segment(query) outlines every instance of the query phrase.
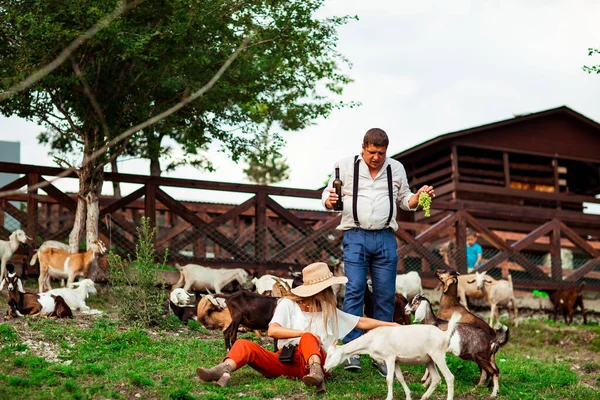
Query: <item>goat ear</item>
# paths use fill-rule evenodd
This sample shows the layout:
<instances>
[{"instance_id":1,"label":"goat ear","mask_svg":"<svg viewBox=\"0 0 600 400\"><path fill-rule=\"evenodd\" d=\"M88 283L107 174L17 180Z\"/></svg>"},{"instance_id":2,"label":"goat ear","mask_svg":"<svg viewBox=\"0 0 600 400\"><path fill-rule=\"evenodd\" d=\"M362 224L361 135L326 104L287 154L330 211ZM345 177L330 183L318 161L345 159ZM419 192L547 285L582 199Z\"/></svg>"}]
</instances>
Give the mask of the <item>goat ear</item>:
<instances>
[{"instance_id":1,"label":"goat ear","mask_svg":"<svg viewBox=\"0 0 600 400\"><path fill-rule=\"evenodd\" d=\"M26 293L23 287L22 283L20 279L18 279L17 282L18 291L22 293Z\"/></svg>"},{"instance_id":2,"label":"goat ear","mask_svg":"<svg viewBox=\"0 0 600 400\"><path fill-rule=\"evenodd\" d=\"M476 282L476 280L471 280L466 282L469 284L471 284Z\"/></svg>"},{"instance_id":3,"label":"goat ear","mask_svg":"<svg viewBox=\"0 0 600 400\"><path fill-rule=\"evenodd\" d=\"M483 281L488 284L492 284L492 281L487 280Z\"/></svg>"},{"instance_id":4,"label":"goat ear","mask_svg":"<svg viewBox=\"0 0 600 400\"><path fill-rule=\"evenodd\" d=\"M79 287L81 283L82 282L73 282L69 284L69 287Z\"/></svg>"}]
</instances>

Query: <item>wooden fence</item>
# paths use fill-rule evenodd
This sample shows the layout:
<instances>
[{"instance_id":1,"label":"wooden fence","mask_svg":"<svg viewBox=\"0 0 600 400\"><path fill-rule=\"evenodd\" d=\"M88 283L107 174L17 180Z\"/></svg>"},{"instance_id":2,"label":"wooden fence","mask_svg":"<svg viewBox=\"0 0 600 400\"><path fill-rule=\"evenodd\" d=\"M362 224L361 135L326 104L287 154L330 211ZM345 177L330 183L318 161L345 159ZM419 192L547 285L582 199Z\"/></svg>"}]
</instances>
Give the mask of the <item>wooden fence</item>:
<instances>
[{"instance_id":1,"label":"wooden fence","mask_svg":"<svg viewBox=\"0 0 600 400\"><path fill-rule=\"evenodd\" d=\"M168 248L168 263L194 263L229 268L251 268L263 272L292 268L297 271L309 262L338 260L343 257L341 232L335 229L341 218L333 212L287 209L275 200L274 196L320 199L320 190L312 190L124 174L105 173L105 181L136 184L141 186L122 198L100 197L100 237L109 244L112 251L122 254L133 254L141 216L148 217L157 228L156 247L160 258ZM455 267L461 273L466 272L465 248L467 226L478 232L485 246L496 251L480 269L505 274L512 270L515 286L532 289L548 289L577 284L585 278L588 290L600 290L600 246L583 238L559 219L553 218L516 240L507 240L500 232L489 229L470 213L460 201L433 201L433 210L443 211L444 215L431 225L399 220L400 229L396 232L399 244L399 271L414 269L419 270L427 286L435 286L432 270ZM63 169L0 162L0 172L16 174L20 177L1 188L0 191L23 189L19 193L0 198L0 238L6 239L17 226L6 228L7 221L11 219L38 242L30 248L21 247L16 256L28 261L37 245L48 239L66 241L72 227L76 203L74 194L65 193L49 183L37 190L26 190L31 186L61 173ZM249 198L238 205L187 202L176 199L167 193L168 188L183 188L201 191L209 190L227 193L245 193ZM587 260L572 270L562 269L560 250L566 246L570 247ZM529 247L544 240L551 257L551 266L545 267L527 252ZM439 252L439 244L450 240L456 244L456 256L448 266ZM35 274L36 270L28 269L26 273ZM64 179L77 178L74 174Z\"/></svg>"}]
</instances>

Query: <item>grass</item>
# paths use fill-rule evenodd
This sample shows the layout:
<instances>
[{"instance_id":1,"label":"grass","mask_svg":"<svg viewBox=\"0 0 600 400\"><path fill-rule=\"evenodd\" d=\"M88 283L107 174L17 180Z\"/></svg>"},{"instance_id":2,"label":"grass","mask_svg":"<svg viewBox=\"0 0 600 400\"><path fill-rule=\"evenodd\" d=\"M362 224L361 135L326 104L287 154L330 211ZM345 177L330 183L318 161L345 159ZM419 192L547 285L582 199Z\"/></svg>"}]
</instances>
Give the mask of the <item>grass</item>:
<instances>
[{"instance_id":1,"label":"grass","mask_svg":"<svg viewBox=\"0 0 600 400\"><path fill-rule=\"evenodd\" d=\"M167 317L161 328L149 329L134 328L118 320L107 288L98 286L98 295L87 299L88 306L108 311L101 317L76 313L74 320L56 320L26 317L0 324L0 399L203 399L229 399L233 398L264 399L384 399L387 392L385 381L371 366L367 357L362 357L362 371L352 374L338 367L328 381L326 396L319 396L300 382L284 379L267 380L248 366L234 373L228 387L223 388L199 382L195 374L196 366L211 366L221 361L225 354L222 333L209 331L193 320L185 327L173 316ZM532 319L511 330L510 342L498 352L496 359L501 371L498 399L600 399L600 328L596 321L587 326L568 326L545 319ZM489 399L490 388L473 386L479 375L477 365L447 355L448 364L455 377L455 399ZM413 398L418 398L425 392L419 381L425 366L401 366ZM273 345L271 340L245 333L242 338L256 341L269 348ZM444 382L435 390L432 399L446 399L446 386ZM394 382L395 398L405 398L401 386ZM33 288L37 282L31 280L24 285Z\"/></svg>"},{"instance_id":2,"label":"grass","mask_svg":"<svg viewBox=\"0 0 600 400\"><path fill-rule=\"evenodd\" d=\"M352 374L339 367L328 381L326 396L316 396L313 388L305 387L301 382L284 379L266 380L248 366L235 372L229 386L225 388L199 382L194 374L197 366L211 366L219 362L226 353L221 333L209 332L193 321L188 328L171 316L168 322L169 329L151 330L127 327L109 314L100 317L77 314L75 320L57 320L24 317L0 325L0 399L131 399L229 399L234 398L255 399L377 399L386 397L385 379L379 376L366 357L362 357L362 371ZM499 399L596 399L600 397L600 329L597 325L569 327L543 319L532 319L512 329L510 342L498 352L497 361L501 370ZM460 399L489 398L489 388L473 388L479 372L476 365L448 355L448 364L455 377L455 398ZM425 366L403 366L403 372L415 399L425 393L419 381ZM436 399L446 399L446 386L443 382L432 395ZM246 334L240 337L257 341L266 346L273 346L270 340ZM395 398L405 398L401 386L396 381L394 389Z\"/></svg>"}]
</instances>

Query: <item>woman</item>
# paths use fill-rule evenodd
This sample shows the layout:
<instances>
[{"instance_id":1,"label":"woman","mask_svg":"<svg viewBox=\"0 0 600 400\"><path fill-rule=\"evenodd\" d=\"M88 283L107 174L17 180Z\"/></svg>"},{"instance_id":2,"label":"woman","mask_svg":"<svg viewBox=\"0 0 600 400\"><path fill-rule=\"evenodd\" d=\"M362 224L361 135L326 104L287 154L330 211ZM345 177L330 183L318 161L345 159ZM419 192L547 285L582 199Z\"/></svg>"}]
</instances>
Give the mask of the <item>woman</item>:
<instances>
[{"instance_id":1,"label":"woman","mask_svg":"<svg viewBox=\"0 0 600 400\"><path fill-rule=\"evenodd\" d=\"M291 290L292 294L283 298L275 310L267 334L271 337L277 339L281 349L289 345L297 346L289 362L282 362L279 357L282 350L272 352L253 342L241 339L237 340L222 363L209 369L199 367L196 371L201 380L206 382L215 381L221 386L227 386L231 372L247 364L269 379L283 376L302 380L307 386L315 386L318 392L325 392L324 372L321 367L326 357L325 349L345 336L353 329L369 330L381 326L396 326L397 324L364 317L353 316L337 309L336 300L331 286L335 284L343 284L347 282L347 277L334 277L326 263L312 263L302 270L303 284Z\"/></svg>"}]
</instances>

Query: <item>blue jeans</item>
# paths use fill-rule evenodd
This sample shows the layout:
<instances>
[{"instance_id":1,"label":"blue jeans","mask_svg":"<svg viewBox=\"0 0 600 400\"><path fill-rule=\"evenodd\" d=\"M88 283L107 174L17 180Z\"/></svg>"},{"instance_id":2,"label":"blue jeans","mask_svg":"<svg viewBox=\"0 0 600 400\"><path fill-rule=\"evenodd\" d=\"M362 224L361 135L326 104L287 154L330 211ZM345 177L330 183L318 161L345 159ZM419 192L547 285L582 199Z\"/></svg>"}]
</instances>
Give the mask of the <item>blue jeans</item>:
<instances>
[{"instance_id":1,"label":"blue jeans","mask_svg":"<svg viewBox=\"0 0 600 400\"><path fill-rule=\"evenodd\" d=\"M356 228L344 232L343 241L345 274L348 279L343 307L343 311L356 316L363 316L364 298L366 287L367 273L370 268L373 288L373 299L374 303L373 318L385 321L392 321L394 312L396 290L395 285L398 259L396 238L391 229L372 231ZM345 344L363 334L362 330L354 329L342 340Z\"/></svg>"}]
</instances>

